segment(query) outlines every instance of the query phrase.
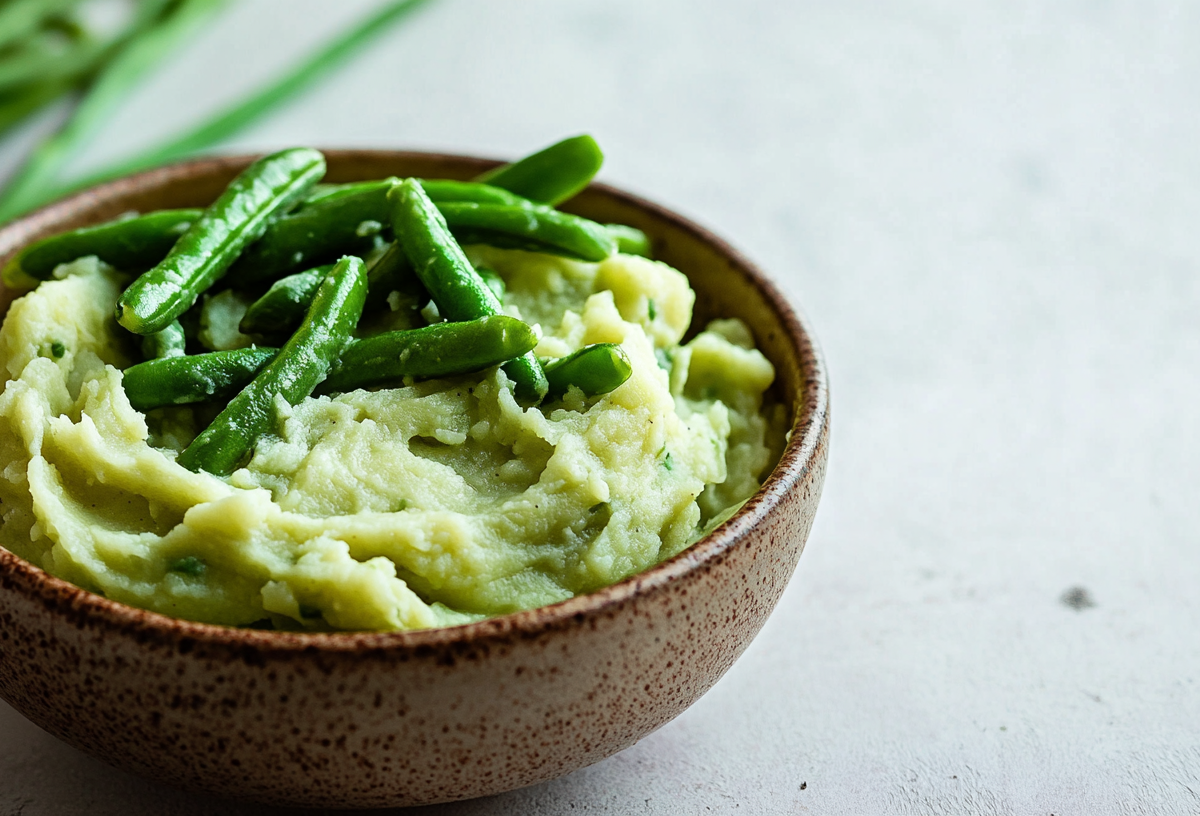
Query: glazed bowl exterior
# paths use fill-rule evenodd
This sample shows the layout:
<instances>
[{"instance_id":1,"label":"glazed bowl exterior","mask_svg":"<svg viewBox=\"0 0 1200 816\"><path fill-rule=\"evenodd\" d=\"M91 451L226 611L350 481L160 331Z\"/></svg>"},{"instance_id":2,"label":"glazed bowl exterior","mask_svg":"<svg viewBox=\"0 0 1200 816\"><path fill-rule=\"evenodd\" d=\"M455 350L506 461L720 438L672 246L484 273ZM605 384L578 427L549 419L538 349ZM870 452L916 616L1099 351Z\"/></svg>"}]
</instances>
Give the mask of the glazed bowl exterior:
<instances>
[{"instance_id":1,"label":"glazed bowl exterior","mask_svg":"<svg viewBox=\"0 0 1200 816\"><path fill-rule=\"evenodd\" d=\"M458 627L399 633L302 634L236 629L176 620L108 600L61 581L0 547L0 697L48 732L109 763L180 788L275 804L356 808L425 804L493 794L554 778L618 752L683 712L725 673L761 628L792 575L813 522L826 470L829 426L827 377L821 354L804 323L765 277L721 240L664 209L603 185L593 185L564 208L600 221L636 225L652 236L655 256L687 274L697 294L695 326L717 316L742 317L777 370L777 394L793 411L792 433L783 457L760 491L727 523L676 557L606 589L557 604ZM110 219L126 211L207 205L254 156L202 159L127 177L65 199L0 229L0 262L37 237ZM393 151L327 150L330 182L397 176L471 178L496 162L465 157Z\"/></svg>"}]
</instances>

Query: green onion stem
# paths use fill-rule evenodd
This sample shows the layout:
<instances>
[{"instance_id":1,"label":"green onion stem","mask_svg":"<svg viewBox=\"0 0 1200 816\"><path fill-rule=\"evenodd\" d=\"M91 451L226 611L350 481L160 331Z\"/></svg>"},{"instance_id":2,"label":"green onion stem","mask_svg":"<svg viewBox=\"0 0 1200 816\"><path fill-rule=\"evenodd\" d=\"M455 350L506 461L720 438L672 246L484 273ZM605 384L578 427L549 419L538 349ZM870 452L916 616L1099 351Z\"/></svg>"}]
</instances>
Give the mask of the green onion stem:
<instances>
[{"instance_id":1,"label":"green onion stem","mask_svg":"<svg viewBox=\"0 0 1200 816\"><path fill-rule=\"evenodd\" d=\"M103 69L85 94L65 126L41 145L18 172L0 198L0 224L58 195L53 185L63 165L75 155L85 142L112 114L118 103L141 78L164 58L175 51L197 24L221 7L226 0L179 0L162 19L150 19L151 15L143 13L135 28L141 27ZM162 5L158 3L147 3L150 7Z\"/></svg>"},{"instance_id":2,"label":"green onion stem","mask_svg":"<svg viewBox=\"0 0 1200 816\"><path fill-rule=\"evenodd\" d=\"M339 67L350 57L393 24L414 11L429 0L400 0L388 4L353 28L339 36L318 52L277 80L187 133L169 142L140 152L137 156L55 189L32 205L103 181L174 161L203 150L228 139L252 125ZM13 215L0 208L0 219Z\"/></svg>"}]
</instances>

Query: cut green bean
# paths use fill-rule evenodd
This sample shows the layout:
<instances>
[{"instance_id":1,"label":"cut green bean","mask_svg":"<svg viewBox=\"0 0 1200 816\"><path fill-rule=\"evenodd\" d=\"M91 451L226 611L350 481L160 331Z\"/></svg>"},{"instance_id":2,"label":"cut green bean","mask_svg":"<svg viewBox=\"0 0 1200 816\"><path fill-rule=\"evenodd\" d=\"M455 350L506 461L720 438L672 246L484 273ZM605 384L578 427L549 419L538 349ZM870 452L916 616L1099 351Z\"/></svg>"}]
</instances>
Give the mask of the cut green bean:
<instances>
[{"instance_id":1,"label":"cut green bean","mask_svg":"<svg viewBox=\"0 0 1200 816\"><path fill-rule=\"evenodd\" d=\"M334 370L320 388L321 393L343 392L398 381L405 377L419 379L445 377L480 371L530 353L539 339L525 323L506 315L494 315L470 321L436 324L417 329L389 332L353 342L342 355Z\"/></svg>"},{"instance_id":2,"label":"cut green bean","mask_svg":"<svg viewBox=\"0 0 1200 816\"><path fill-rule=\"evenodd\" d=\"M317 389L319 393L345 392L409 378L420 379L448 377L484 370L524 354L536 347L537 337L527 325L517 319L502 315L459 323L441 323L417 329L389 332L350 342L327 378ZM278 352L276 348L258 347L147 361L124 371L124 386L132 407L141 411L169 405L181 405L228 398L245 388Z\"/></svg>"},{"instance_id":3,"label":"cut green bean","mask_svg":"<svg viewBox=\"0 0 1200 816\"><path fill-rule=\"evenodd\" d=\"M253 93L230 108L183 135L156 147L141 151L138 155L54 191L50 197L152 167L172 162L207 149L236 135L291 100L338 68L373 39L429 0L398 0L383 5L378 11L347 31L338 35L326 46L274 82Z\"/></svg>"},{"instance_id":4,"label":"cut green bean","mask_svg":"<svg viewBox=\"0 0 1200 816\"><path fill-rule=\"evenodd\" d=\"M574 196L588 185L603 164L603 154L595 140L589 135L581 135L563 140L514 163L500 166L481 175L475 179L505 189L536 202L555 206Z\"/></svg>"},{"instance_id":5,"label":"cut green bean","mask_svg":"<svg viewBox=\"0 0 1200 816\"><path fill-rule=\"evenodd\" d=\"M562 396L572 385L578 388L587 396L597 396L611 392L624 383L631 375L632 369L628 356L618 344L601 343L587 346L571 354L544 364L544 369L549 385L549 396Z\"/></svg>"},{"instance_id":6,"label":"cut green bean","mask_svg":"<svg viewBox=\"0 0 1200 816\"><path fill-rule=\"evenodd\" d=\"M322 283L304 321L275 357L229 404L177 459L178 463L193 471L203 470L226 477L250 455L259 438L271 428L276 416L275 400L278 396L295 406L324 380L333 364L346 347L364 306L367 286L365 265L359 258L347 257L340 260Z\"/></svg>"},{"instance_id":7,"label":"cut green bean","mask_svg":"<svg viewBox=\"0 0 1200 816\"><path fill-rule=\"evenodd\" d=\"M142 343L143 356L149 360L181 356L186 354L186 337L185 332L180 322L176 320L162 330L144 337Z\"/></svg>"},{"instance_id":8,"label":"cut green bean","mask_svg":"<svg viewBox=\"0 0 1200 816\"><path fill-rule=\"evenodd\" d=\"M59 195L63 190L54 186L60 170L114 111L118 103L137 82L162 59L175 52L194 27L222 6L225 0L178 0L161 19L149 14L139 15L135 30L124 47L113 57L88 90L64 127L49 139L43 142L11 180L0 199L0 224ZM156 9L158 4L146 3L146 7Z\"/></svg>"},{"instance_id":9,"label":"cut green bean","mask_svg":"<svg viewBox=\"0 0 1200 816\"><path fill-rule=\"evenodd\" d=\"M239 325L239 330L246 334L274 334L293 328L303 317L325 277L333 269L330 264L284 277L278 280L259 298L249 306Z\"/></svg>"},{"instance_id":10,"label":"cut green bean","mask_svg":"<svg viewBox=\"0 0 1200 816\"><path fill-rule=\"evenodd\" d=\"M424 287L415 274L401 245L394 241L368 270L368 307L374 309L383 307L387 302L388 296L394 291L410 294L420 299L427 298Z\"/></svg>"},{"instance_id":11,"label":"cut green bean","mask_svg":"<svg viewBox=\"0 0 1200 816\"><path fill-rule=\"evenodd\" d=\"M123 386L132 407L142 412L163 406L189 404L207 401L228 399L242 390L277 354L278 348L252 347L194 355L175 356L152 359L125 369L123 373Z\"/></svg>"},{"instance_id":12,"label":"cut green bean","mask_svg":"<svg viewBox=\"0 0 1200 816\"><path fill-rule=\"evenodd\" d=\"M324 157L317 150L294 147L257 160L236 177L226 190L182 236L161 263L135 280L117 301L116 318L121 325L134 333L149 334L160 330L190 307L203 291L221 277L246 246L262 235L271 221L305 195L326 171Z\"/></svg>"},{"instance_id":13,"label":"cut green bean","mask_svg":"<svg viewBox=\"0 0 1200 816\"><path fill-rule=\"evenodd\" d=\"M26 247L6 264L3 271L4 284L16 288L30 288L40 281L50 279L58 265L93 255L121 271L141 272L154 266L164 259L181 236L200 218L204 211L198 209L161 210L129 218L125 218L48 237Z\"/></svg>"},{"instance_id":14,"label":"cut green bean","mask_svg":"<svg viewBox=\"0 0 1200 816\"><path fill-rule=\"evenodd\" d=\"M625 254L651 257L651 242L646 233L641 230L621 224L606 224L605 227L616 242L618 251Z\"/></svg>"},{"instance_id":15,"label":"cut green bean","mask_svg":"<svg viewBox=\"0 0 1200 816\"><path fill-rule=\"evenodd\" d=\"M314 196L310 195L296 211L281 218L270 226L261 239L249 247L230 272L231 279L242 285L253 285L347 254L363 255L370 250L381 227L390 233L388 192L398 179L388 179L326 186ZM422 186L433 202L467 202L522 206L531 203L507 191L481 183L444 180L421 180Z\"/></svg>"},{"instance_id":16,"label":"cut green bean","mask_svg":"<svg viewBox=\"0 0 1200 816\"><path fill-rule=\"evenodd\" d=\"M437 204L454 237L462 244L478 243L555 254L592 262L602 261L617 251L617 241L603 225L541 205L511 206L453 202Z\"/></svg>"},{"instance_id":17,"label":"cut green bean","mask_svg":"<svg viewBox=\"0 0 1200 816\"><path fill-rule=\"evenodd\" d=\"M416 180L409 179L393 187L389 197L393 209L391 221L396 235L417 276L425 286L443 316L452 321L467 321L500 313L500 303L472 266L451 234L441 213ZM504 370L514 382L518 399L534 405L544 397L548 386L540 364L530 352L507 363Z\"/></svg>"}]
</instances>

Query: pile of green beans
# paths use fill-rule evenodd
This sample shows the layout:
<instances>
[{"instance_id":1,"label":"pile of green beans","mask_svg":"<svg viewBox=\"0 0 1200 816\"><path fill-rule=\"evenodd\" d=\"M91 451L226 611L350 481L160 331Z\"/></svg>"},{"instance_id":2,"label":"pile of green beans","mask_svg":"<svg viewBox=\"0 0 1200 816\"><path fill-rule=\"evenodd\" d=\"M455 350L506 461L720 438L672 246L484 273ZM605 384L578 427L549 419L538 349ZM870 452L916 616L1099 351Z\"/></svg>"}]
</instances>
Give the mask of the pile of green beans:
<instances>
[{"instance_id":1,"label":"pile of green beans","mask_svg":"<svg viewBox=\"0 0 1200 816\"><path fill-rule=\"evenodd\" d=\"M617 344L595 344L558 360L540 361L533 353L539 338L529 325L503 313L504 281L492 270L472 266L461 246L467 242L534 249L598 263L620 249L649 252L647 236L632 227L600 224L553 207L587 185L599 166L600 153L591 137L580 135L472 181L407 178L321 186L325 157L310 148L292 148L259 159L239 174L209 208L156 211L45 238L23 249L2 270L5 283L20 290L53 278L59 265L91 255L124 272L138 274L116 300L117 324L141 338L144 361L125 369L122 380L131 406L142 412L173 405L228 401L219 414L177 458L184 467L227 476L249 459L259 439L274 428L277 399L295 405L312 394L330 394L421 379L461 376L501 365L525 407L564 397L572 387L593 398L612 392L632 375L629 359ZM219 286L232 289L250 303L238 328L261 346L196 353L198 301ZM391 294L399 292L411 303L431 302L444 321L406 330L362 334L361 315L389 308Z\"/></svg>"}]
</instances>

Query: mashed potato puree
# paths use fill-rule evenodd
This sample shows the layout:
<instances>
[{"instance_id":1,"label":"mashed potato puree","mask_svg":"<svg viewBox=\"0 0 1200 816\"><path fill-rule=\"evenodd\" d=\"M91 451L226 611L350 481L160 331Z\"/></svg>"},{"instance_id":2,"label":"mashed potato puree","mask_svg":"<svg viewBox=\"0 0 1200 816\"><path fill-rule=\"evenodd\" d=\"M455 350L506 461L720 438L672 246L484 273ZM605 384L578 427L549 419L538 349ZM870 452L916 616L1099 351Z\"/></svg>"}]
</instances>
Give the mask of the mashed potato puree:
<instances>
[{"instance_id":1,"label":"mashed potato puree","mask_svg":"<svg viewBox=\"0 0 1200 816\"><path fill-rule=\"evenodd\" d=\"M695 299L684 275L664 264L622 254L596 265L517 251L471 248L472 259L496 270L507 281L506 311L541 328L538 356L557 357L596 342L620 343L633 363L631 379L603 398L586 399L575 389L559 402L522 410L501 370L279 405L276 432L260 442L250 463L227 480L186 470L174 458L213 415L211 407L176 407L141 413L131 408L122 387L122 369L138 361L136 339L115 325L113 307L125 279L93 258L79 260L13 304L0 330L0 364L8 381L0 397L0 545L56 575L117 601L186 619L231 625L272 623L279 628L387 630L433 627L549 604L614 583L681 551L748 498L779 455L787 420L782 406L762 403L775 372L741 322L717 321L682 346Z\"/></svg>"}]
</instances>

